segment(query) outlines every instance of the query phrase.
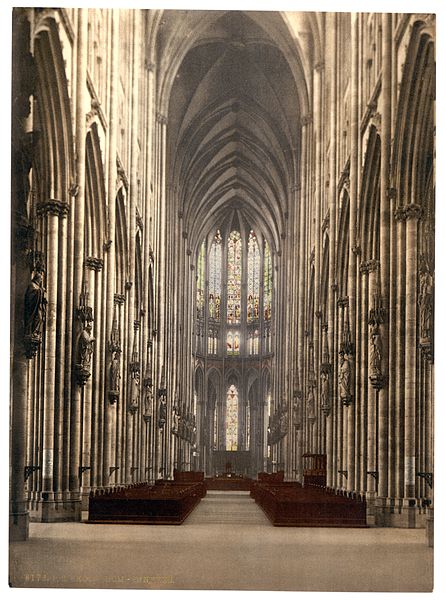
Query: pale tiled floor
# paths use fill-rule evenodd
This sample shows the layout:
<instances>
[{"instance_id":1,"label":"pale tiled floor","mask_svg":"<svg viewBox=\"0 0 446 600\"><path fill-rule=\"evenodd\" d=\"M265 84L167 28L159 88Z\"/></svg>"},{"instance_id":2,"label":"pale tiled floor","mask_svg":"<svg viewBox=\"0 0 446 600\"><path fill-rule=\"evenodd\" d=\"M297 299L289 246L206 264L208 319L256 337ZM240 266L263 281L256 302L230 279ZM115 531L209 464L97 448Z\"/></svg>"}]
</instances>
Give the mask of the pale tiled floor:
<instances>
[{"instance_id":1,"label":"pale tiled floor","mask_svg":"<svg viewBox=\"0 0 446 600\"><path fill-rule=\"evenodd\" d=\"M329 591L381 591L426 592L432 589L433 552L426 544L424 530L388 529L274 528L263 516L260 510L248 496L233 497L234 510L244 502L243 516L232 524L228 518L231 500L226 496L220 504L215 496L206 498L182 526L94 525L81 523L48 524L30 523L30 541L12 544L10 550L10 584L17 587L35 587L187 589L209 589ZM211 516L215 506L215 519Z\"/></svg>"}]
</instances>

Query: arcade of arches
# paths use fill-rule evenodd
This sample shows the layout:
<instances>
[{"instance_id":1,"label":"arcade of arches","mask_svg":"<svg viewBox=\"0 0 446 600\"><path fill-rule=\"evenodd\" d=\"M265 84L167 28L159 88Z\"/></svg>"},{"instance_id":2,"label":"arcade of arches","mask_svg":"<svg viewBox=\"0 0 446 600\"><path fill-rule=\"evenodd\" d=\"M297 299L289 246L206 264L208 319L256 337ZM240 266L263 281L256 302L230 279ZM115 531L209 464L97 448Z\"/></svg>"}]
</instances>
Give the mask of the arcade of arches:
<instances>
[{"instance_id":1,"label":"arcade of arches","mask_svg":"<svg viewBox=\"0 0 446 600\"><path fill-rule=\"evenodd\" d=\"M17 8L13 17L12 266L11 539L27 539L29 521L79 521L90 491L117 484L172 478L174 469L201 471L214 477L229 463L243 476L283 470L287 480L303 481L304 454L325 454L328 487L365 494L370 525L424 528L433 515L434 187L435 24L433 15Z\"/></svg>"}]
</instances>

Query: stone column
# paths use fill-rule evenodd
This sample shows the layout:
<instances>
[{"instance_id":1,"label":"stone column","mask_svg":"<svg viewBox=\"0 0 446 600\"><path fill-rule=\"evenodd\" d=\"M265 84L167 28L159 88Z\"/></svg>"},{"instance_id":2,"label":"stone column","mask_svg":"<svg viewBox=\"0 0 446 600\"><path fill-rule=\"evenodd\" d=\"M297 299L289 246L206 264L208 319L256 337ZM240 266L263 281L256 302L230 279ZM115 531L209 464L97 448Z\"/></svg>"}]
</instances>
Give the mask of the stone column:
<instances>
[{"instance_id":1,"label":"stone column","mask_svg":"<svg viewBox=\"0 0 446 600\"><path fill-rule=\"evenodd\" d=\"M380 280L384 314L384 322L381 328L383 354L381 363L383 375L387 380L383 388L379 393L378 426L378 472L378 497L382 499L386 498L388 494L388 414L389 392L388 379L389 343L389 302L390 258L390 229L391 225L389 187L389 170L391 151L391 97L392 29L391 24L392 14L383 12L382 19L382 91L381 154L380 197ZM381 508L384 508L385 500L380 500Z\"/></svg>"},{"instance_id":2,"label":"stone column","mask_svg":"<svg viewBox=\"0 0 446 600\"><path fill-rule=\"evenodd\" d=\"M41 459L42 479L42 496L41 519L45 521L54 520L54 459L55 413L56 335L58 295L58 267L59 245L59 215L68 213L68 204L57 200L50 200L38 206L38 214L46 219L46 228L47 236L46 243L47 275L46 280L48 296L46 323L44 367L43 414L43 434Z\"/></svg>"},{"instance_id":3,"label":"stone column","mask_svg":"<svg viewBox=\"0 0 446 600\"><path fill-rule=\"evenodd\" d=\"M301 179L299 206L299 247L298 270L298 291L297 320L298 324L297 341L298 369L298 382L301 387L300 392L303 392L304 380L305 322L305 313L307 286L306 285L306 252L307 242L305 233L306 231L306 208L308 200L308 196L307 192L309 176L310 136L312 117L311 113L303 116L301 120L302 138ZM300 431L297 446L298 458L297 456L298 468L297 477L300 482L303 478L302 464L303 442L303 431Z\"/></svg>"},{"instance_id":4,"label":"stone column","mask_svg":"<svg viewBox=\"0 0 446 600\"><path fill-rule=\"evenodd\" d=\"M328 342L330 355L335 356L335 332L334 327L337 316L335 310L335 300L337 288L336 275L336 264L335 259L336 255L337 219L337 212L336 208L337 202L336 167L336 124L337 92L336 63L337 53L336 42L337 22L335 13L330 13L327 17L327 31L328 37L326 50L329 61L330 78L329 99L329 137L330 141L328 174L329 180L328 196L329 200L329 277L328 312ZM333 466L334 470L332 484L334 486L337 479L337 468ZM339 454L335 451L332 458ZM331 419L335 419L334 414Z\"/></svg>"},{"instance_id":5,"label":"stone column","mask_svg":"<svg viewBox=\"0 0 446 600\"><path fill-rule=\"evenodd\" d=\"M357 242L357 214L358 192L359 154L358 146L359 124L358 104L359 98L358 94L359 86L359 26L357 13L351 13L351 66L350 115L351 131L350 144L351 148L350 157L350 178L349 231L349 257L348 276L349 320L351 331L351 338L355 345L354 350L354 401L348 409L348 432L347 436L348 454L347 458L348 488L351 492L359 487L356 478L356 464L359 460L359 446L357 442L357 433L355 425L355 414L358 409L358 386L355 381L359 378L360 355L359 357L356 331L357 317L357 254L356 250Z\"/></svg>"},{"instance_id":6,"label":"stone column","mask_svg":"<svg viewBox=\"0 0 446 600\"><path fill-rule=\"evenodd\" d=\"M23 320L25 292L29 281L29 270L26 259L27 249L28 228L17 212L13 210L12 215L13 234L11 283L11 288L15 293L11 310L11 314L13 326L13 335L12 342L13 346L11 394L11 443L10 450L11 464L10 487L9 541L26 541L29 536L29 515L25 490L26 442L26 420L27 378L28 372L32 367L26 357L23 340L25 332ZM37 465L31 462L28 466Z\"/></svg>"},{"instance_id":7,"label":"stone column","mask_svg":"<svg viewBox=\"0 0 446 600\"><path fill-rule=\"evenodd\" d=\"M89 380L84 389L83 405L82 410L83 417L82 421L82 442L80 471L80 476L82 491L82 510L88 510L88 497L92 483L91 479L92 471L92 441L94 449L94 438L92 425L95 421L93 401L93 379L97 387L98 382L99 372L93 368L92 378ZM98 313L100 313L100 304L96 296L95 275L96 271L101 268L101 260L93 257L88 257L85 261L87 284L89 291L93 291L94 302L93 303L95 320L94 323L94 333L93 337L97 340L99 336L99 327L96 321ZM94 360L97 365L99 351L96 351Z\"/></svg>"},{"instance_id":8,"label":"stone column","mask_svg":"<svg viewBox=\"0 0 446 600\"><path fill-rule=\"evenodd\" d=\"M397 340L395 362L396 375L395 380L395 404L396 438L395 442L396 448L396 462L395 466L396 474L396 497L402 499L404 496L404 397L405 375L405 324L403 320L404 316L405 304L406 282L406 235L405 210L401 207L396 209L394 215L396 222L396 253L397 257L396 274L396 283L397 287L396 298L396 312L397 316L396 321L395 336Z\"/></svg>"},{"instance_id":9,"label":"stone column","mask_svg":"<svg viewBox=\"0 0 446 600\"><path fill-rule=\"evenodd\" d=\"M376 429L377 425L377 397L378 393L368 381L367 394L367 474L367 520L368 524L375 524L375 505L377 486L378 473L377 466L377 433ZM373 298L377 283L377 266L376 261L368 261L365 266L369 274L369 292L368 307L373 306ZM366 351L367 363L368 365L368 351Z\"/></svg>"},{"instance_id":10,"label":"stone column","mask_svg":"<svg viewBox=\"0 0 446 600\"><path fill-rule=\"evenodd\" d=\"M74 208L73 271L74 275L72 293L74 300L74 312L77 308L82 290L84 254L84 225L85 203L85 154L87 69L87 35L88 9L78 9L77 63L76 118L76 178L78 189L74 204ZM79 473L81 425L81 387L73 380L72 389L70 423L70 450L69 483L72 501L77 504L80 500L80 484ZM73 315L73 332L76 328L77 318ZM75 368L76 356L73 352L72 367ZM80 513L76 512L75 519L80 519ZM76 335L73 333L73 343L76 344Z\"/></svg>"},{"instance_id":11,"label":"stone column","mask_svg":"<svg viewBox=\"0 0 446 600\"><path fill-rule=\"evenodd\" d=\"M67 262L67 221L66 216L68 209L67 204L60 213L59 230L58 272L57 277L58 293L58 327L56 343L56 354L59 366L56 372L55 405L54 460L54 476L53 487L55 495L55 502L63 501L63 471L64 467L63 454L68 441L68 436L64 438L64 422L70 418L65 412L66 405L64 395L64 390L66 375L65 369L67 326L66 320L67 298L69 294Z\"/></svg>"},{"instance_id":12,"label":"stone column","mask_svg":"<svg viewBox=\"0 0 446 600\"><path fill-rule=\"evenodd\" d=\"M92 264L95 272L94 293L95 303L94 312L95 316L94 327L94 334L97 350L94 356L94 376L96 384L93 396L91 434L90 484L94 490L99 484L98 478L99 470L99 457L102 452L102 447L100 443L100 427L102 422L100 416L107 400L105 387L106 377L101 368L104 344L102 312L103 307L102 280L101 270L103 266L103 260L96 258Z\"/></svg>"},{"instance_id":13,"label":"stone column","mask_svg":"<svg viewBox=\"0 0 446 600\"><path fill-rule=\"evenodd\" d=\"M417 360L417 275L418 221L421 215L421 208L416 204L408 204L405 209L406 223L406 313L405 330L406 334L405 345L405 413L404 418L405 428L404 435L405 481L404 490L405 504L409 507L414 506L415 486L415 470L416 448L415 440L416 420Z\"/></svg>"},{"instance_id":14,"label":"stone column","mask_svg":"<svg viewBox=\"0 0 446 600\"><path fill-rule=\"evenodd\" d=\"M358 317L358 330L361 340L359 371L360 375L358 378L359 392L358 400L360 407L360 413L362 417L361 423L360 446L361 465L360 474L360 485L357 485L357 490L364 494L369 489L368 478L368 417L369 419L368 395L367 391L369 386L368 373L368 347L367 343L368 335L368 298L369 294L368 267L367 263L361 265L360 269L361 281L361 306Z\"/></svg>"},{"instance_id":15,"label":"stone column","mask_svg":"<svg viewBox=\"0 0 446 600\"><path fill-rule=\"evenodd\" d=\"M117 148L118 115L119 93L118 89L119 83L119 10L111 10L111 38L109 99L110 97L108 162L107 201L108 229L107 233L106 252L107 272L105 284L106 288L105 299L105 337L107 346L111 336L114 310L115 278L115 261L116 193L116 186L117 170L116 166ZM106 486L109 482L111 466L117 466L111 464L111 444L117 409L116 404L111 406L108 397L105 397L103 408L104 430L102 473L102 485ZM109 348L104 348L105 358L105 369L107 371L112 357ZM108 393L108 384L105 389Z\"/></svg>"},{"instance_id":16,"label":"stone column","mask_svg":"<svg viewBox=\"0 0 446 600\"><path fill-rule=\"evenodd\" d=\"M315 257L314 261L315 275L314 304L314 314L312 315L314 331L313 339L314 345L315 387L313 391L315 398L315 421L313 427L313 438L312 442L313 452L320 452L319 437L320 433L319 384L319 372L321 337L321 296L320 292L321 284L321 262L322 246L321 242L322 220L322 183L321 179L322 167L322 79L323 63L318 63L314 68L313 82L314 92L314 125L313 136L315 140L315 158L314 162L315 178L315 184L313 208L315 215Z\"/></svg>"}]
</instances>

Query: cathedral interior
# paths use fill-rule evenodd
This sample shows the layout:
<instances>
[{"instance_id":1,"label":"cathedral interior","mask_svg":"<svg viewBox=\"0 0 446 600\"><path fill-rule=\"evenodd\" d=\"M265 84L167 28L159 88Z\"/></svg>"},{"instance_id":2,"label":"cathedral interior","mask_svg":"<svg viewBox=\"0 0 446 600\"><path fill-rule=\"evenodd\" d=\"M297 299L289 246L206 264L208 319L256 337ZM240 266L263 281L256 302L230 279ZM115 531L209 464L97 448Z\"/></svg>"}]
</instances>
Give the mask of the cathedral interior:
<instances>
[{"instance_id":1,"label":"cathedral interior","mask_svg":"<svg viewBox=\"0 0 446 600\"><path fill-rule=\"evenodd\" d=\"M435 162L435 16L428 14L278 12L38 8L20 8L13 11L10 491L10 541L28 540L31 523L81 522L91 495L122 486L172 480L177 472L202 472L205 479L256 479L259 473L283 474L285 481L304 484L305 476L322 476L324 486L335 494L363 499L369 528L426 529L426 546L432 545L433 501Z\"/></svg>"}]
</instances>

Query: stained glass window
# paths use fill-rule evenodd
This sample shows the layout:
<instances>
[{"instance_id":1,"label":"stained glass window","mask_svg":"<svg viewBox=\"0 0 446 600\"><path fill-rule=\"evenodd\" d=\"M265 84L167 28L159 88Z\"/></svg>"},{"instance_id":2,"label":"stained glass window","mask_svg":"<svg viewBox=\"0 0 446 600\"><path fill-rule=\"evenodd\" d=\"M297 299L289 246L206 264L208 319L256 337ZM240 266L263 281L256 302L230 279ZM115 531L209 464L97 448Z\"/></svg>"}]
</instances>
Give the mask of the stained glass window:
<instances>
[{"instance_id":1,"label":"stained glass window","mask_svg":"<svg viewBox=\"0 0 446 600\"><path fill-rule=\"evenodd\" d=\"M240 323L241 313L241 274L242 270L241 251L242 247L241 242L241 237L239 231L232 231L229 236L228 243L228 262L227 285L227 322L231 324L236 324Z\"/></svg>"},{"instance_id":2,"label":"stained glass window","mask_svg":"<svg viewBox=\"0 0 446 600\"><path fill-rule=\"evenodd\" d=\"M238 331L232 332L234 331L227 331L227 355L240 355L240 334Z\"/></svg>"},{"instance_id":3,"label":"stained glass window","mask_svg":"<svg viewBox=\"0 0 446 600\"><path fill-rule=\"evenodd\" d=\"M258 354L259 352L259 332L257 329L254 331L253 342L253 354Z\"/></svg>"},{"instance_id":4,"label":"stained glass window","mask_svg":"<svg viewBox=\"0 0 446 600\"><path fill-rule=\"evenodd\" d=\"M221 279L222 257L222 238L219 230L217 230L211 248L209 259L209 301L208 305L209 317L216 320L220 320L221 302Z\"/></svg>"},{"instance_id":5,"label":"stained glass window","mask_svg":"<svg viewBox=\"0 0 446 600\"><path fill-rule=\"evenodd\" d=\"M228 333L227 331L227 354L233 354L234 346L233 334L230 330Z\"/></svg>"},{"instance_id":6,"label":"stained glass window","mask_svg":"<svg viewBox=\"0 0 446 600\"><path fill-rule=\"evenodd\" d=\"M210 327L208 331L208 354L217 354L218 348L218 331L219 330L214 327Z\"/></svg>"},{"instance_id":7,"label":"stained glass window","mask_svg":"<svg viewBox=\"0 0 446 600\"><path fill-rule=\"evenodd\" d=\"M205 241L202 242L199 253L197 263L197 319L204 319L204 289L205 267Z\"/></svg>"},{"instance_id":8,"label":"stained glass window","mask_svg":"<svg viewBox=\"0 0 446 600\"><path fill-rule=\"evenodd\" d=\"M264 319L267 321L271 319L272 290L272 263L270 250L267 242L265 239L264 246Z\"/></svg>"},{"instance_id":9,"label":"stained glass window","mask_svg":"<svg viewBox=\"0 0 446 600\"><path fill-rule=\"evenodd\" d=\"M267 404L268 422L268 428L270 431L271 421L271 393L269 390L266 397ZM268 443L267 450L267 455L269 459L271 456L271 447L270 443Z\"/></svg>"},{"instance_id":10,"label":"stained glass window","mask_svg":"<svg viewBox=\"0 0 446 600\"><path fill-rule=\"evenodd\" d=\"M228 390L227 394L226 409L226 451L236 451L238 448L238 389L233 385L231 385Z\"/></svg>"},{"instance_id":11,"label":"stained glass window","mask_svg":"<svg viewBox=\"0 0 446 600\"><path fill-rule=\"evenodd\" d=\"M247 300L247 323L252 322L259 319L259 301L260 279L260 253L256 235L252 229L249 234L248 243L248 272L247 291L248 295Z\"/></svg>"},{"instance_id":12,"label":"stained glass window","mask_svg":"<svg viewBox=\"0 0 446 600\"><path fill-rule=\"evenodd\" d=\"M217 404L215 404L213 418L213 445L216 450L218 446L218 417Z\"/></svg>"},{"instance_id":13,"label":"stained glass window","mask_svg":"<svg viewBox=\"0 0 446 600\"><path fill-rule=\"evenodd\" d=\"M250 442L250 409L249 402L246 406L246 433L245 450L249 450Z\"/></svg>"},{"instance_id":14,"label":"stained glass window","mask_svg":"<svg viewBox=\"0 0 446 600\"><path fill-rule=\"evenodd\" d=\"M234 335L234 355L236 355L240 354L240 336L239 332L235 332Z\"/></svg>"}]
</instances>

